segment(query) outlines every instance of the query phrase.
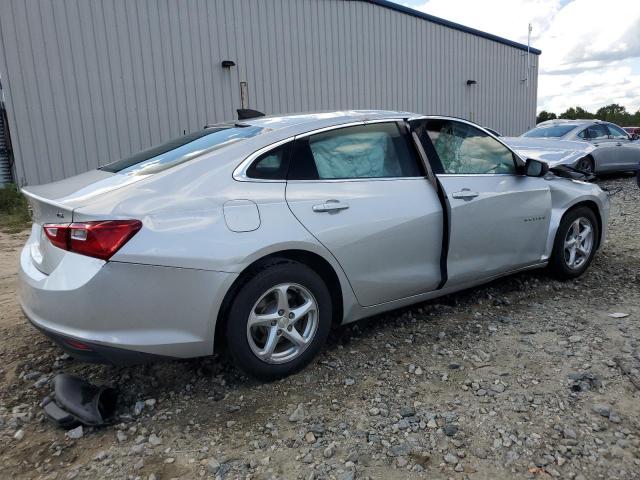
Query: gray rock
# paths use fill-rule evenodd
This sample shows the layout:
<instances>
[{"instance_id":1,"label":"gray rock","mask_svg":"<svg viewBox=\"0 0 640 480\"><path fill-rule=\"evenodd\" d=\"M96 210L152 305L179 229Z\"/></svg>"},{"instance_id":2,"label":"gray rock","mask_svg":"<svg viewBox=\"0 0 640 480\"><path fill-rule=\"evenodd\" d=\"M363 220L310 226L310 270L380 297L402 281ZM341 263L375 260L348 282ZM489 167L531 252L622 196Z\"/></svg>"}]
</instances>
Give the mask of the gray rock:
<instances>
[{"instance_id":1,"label":"gray rock","mask_svg":"<svg viewBox=\"0 0 640 480\"><path fill-rule=\"evenodd\" d=\"M412 406L405 405L400 408L400 414L403 418L406 417L411 417L415 415L415 410Z\"/></svg>"},{"instance_id":2,"label":"gray rock","mask_svg":"<svg viewBox=\"0 0 640 480\"><path fill-rule=\"evenodd\" d=\"M24 438L25 434L24 430L20 429L16 431L13 437L15 440L20 441Z\"/></svg>"},{"instance_id":3,"label":"gray rock","mask_svg":"<svg viewBox=\"0 0 640 480\"><path fill-rule=\"evenodd\" d=\"M510 465L512 464L519 459L520 455L514 450L510 450L506 453L505 458L505 465Z\"/></svg>"},{"instance_id":4,"label":"gray rock","mask_svg":"<svg viewBox=\"0 0 640 480\"><path fill-rule=\"evenodd\" d=\"M77 427L66 432L66 436L71 439L78 439L82 437L84 432L83 430L83 426L81 425Z\"/></svg>"},{"instance_id":5,"label":"gray rock","mask_svg":"<svg viewBox=\"0 0 640 480\"><path fill-rule=\"evenodd\" d=\"M145 404L144 401L137 401L134 406L134 408L133 410L135 415L137 416L141 414L144 409Z\"/></svg>"},{"instance_id":6,"label":"gray rock","mask_svg":"<svg viewBox=\"0 0 640 480\"><path fill-rule=\"evenodd\" d=\"M154 433L153 433L149 436L148 440L150 444L156 446L161 444L163 440Z\"/></svg>"},{"instance_id":7,"label":"gray rock","mask_svg":"<svg viewBox=\"0 0 640 480\"><path fill-rule=\"evenodd\" d=\"M450 453L446 453L443 458L446 463L455 465L456 464L460 461L459 460L457 456L449 452Z\"/></svg>"},{"instance_id":8,"label":"gray rock","mask_svg":"<svg viewBox=\"0 0 640 480\"><path fill-rule=\"evenodd\" d=\"M94 457L94 460L98 461L102 461L106 459L109 455L107 451L101 450L103 451L99 451Z\"/></svg>"},{"instance_id":9,"label":"gray rock","mask_svg":"<svg viewBox=\"0 0 640 480\"><path fill-rule=\"evenodd\" d=\"M332 457L334 455L335 451L334 445L332 444L331 444L325 448L323 452L323 456L328 459Z\"/></svg>"},{"instance_id":10,"label":"gray rock","mask_svg":"<svg viewBox=\"0 0 640 480\"><path fill-rule=\"evenodd\" d=\"M608 417L611 422L618 424L622 422L622 420L618 413L616 412L617 411L611 410Z\"/></svg>"},{"instance_id":11,"label":"gray rock","mask_svg":"<svg viewBox=\"0 0 640 480\"><path fill-rule=\"evenodd\" d=\"M503 384L499 383L498 384L494 384L490 386L491 390L497 393L502 393L505 391L505 387Z\"/></svg>"},{"instance_id":12,"label":"gray rock","mask_svg":"<svg viewBox=\"0 0 640 480\"><path fill-rule=\"evenodd\" d=\"M289 417L289 421L292 422L296 422L304 420L305 416L305 412L304 407L302 403L299 403L296 408L291 414Z\"/></svg>"},{"instance_id":13,"label":"gray rock","mask_svg":"<svg viewBox=\"0 0 640 480\"><path fill-rule=\"evenodd\" d=\"M221 464L214 458L212 458L207 461L206 466L206 470L209 474L214 475L219 471Z\"/></svg>"},{"instance_id":14,"label":"gray rock","mask_svg":"<svg viewBox=\"0 0 640 480\"><path fill-rule=\"evenodd\" d=\"M404 456L408 455L411 451L411 450L410 446L406 443L400 443L402 444L398 444L392 445L390 449L388 454L393 457Z\"/></svg>"},{"instance_id":15,"label":"gray rock","mask_svg":"<svg viewBox=\"0 0 640 480\"><path fill-rule=\"evenodd\" d=\"M606 404L597 404L593 405L592 410L596 413L604 417L608 418L611 412L611 408L610 405Z\"/></svg>"},{"instance_id":16,"label":"gray rock","mask_svg":"<svg viewBox=\"0 0 640 480\"><path fill-rule=\"evenodd\" d=\"M444 434L450 437L454 436L458 431L458 427L456 425L448 424L443 427Z\"/></svg>"},{"instance_id":17,"label":"gray rock","mask_svg":"<svg viewBox=\"0 0 640 480\"><path fill-rule=\"evenodd\" d=\"M403 430L404 430L408 429L410 425L408 420L407 420L403 418L403 419L399 421L396 425L397 425L398 429Z\"/></svg>"}]
</instances>

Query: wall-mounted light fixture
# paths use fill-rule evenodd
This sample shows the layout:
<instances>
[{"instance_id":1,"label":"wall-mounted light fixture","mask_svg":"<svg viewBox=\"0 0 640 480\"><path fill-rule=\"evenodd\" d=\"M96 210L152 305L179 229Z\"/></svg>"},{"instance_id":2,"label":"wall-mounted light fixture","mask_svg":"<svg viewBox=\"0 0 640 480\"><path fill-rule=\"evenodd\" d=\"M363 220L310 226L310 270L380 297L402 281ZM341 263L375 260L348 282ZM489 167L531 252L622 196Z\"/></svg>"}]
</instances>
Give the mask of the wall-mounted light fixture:
<instances>
[{"instance_id":1,"label":"wall-mounted light fixture","mask_svg":"<svg viewBox=\"0 0 640 480\"><path fill-rule=\"evenodd\" d=\"M234 61L228 60L223 60L221 63L222 68L230 68L235 66L236 65Z\"/></svg>"},{"instance_id":2,"label":"wall-mounted light fixture","mask_svg":"<svg viewBox=\"0 0 640 480\"><path fill-rule=\"evenodd\" d=\"M475 80L467 80L466 82L467 86L469 86L477 84L477 81Z\"/></svg>"}]
</instances>

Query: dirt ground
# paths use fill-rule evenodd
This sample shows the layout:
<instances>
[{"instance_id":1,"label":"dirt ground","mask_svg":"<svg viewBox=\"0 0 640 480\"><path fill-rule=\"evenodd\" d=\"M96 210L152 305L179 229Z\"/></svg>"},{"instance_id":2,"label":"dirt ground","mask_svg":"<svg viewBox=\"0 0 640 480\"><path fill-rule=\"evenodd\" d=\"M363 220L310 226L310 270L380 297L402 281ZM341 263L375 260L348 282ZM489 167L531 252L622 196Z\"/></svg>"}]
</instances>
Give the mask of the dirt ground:
<instances>
[{"instance_id":1,"label":"dirt ground","mask_svg":"<svg viewBox=\"0 0 640 480\"><path fill-rule=\"evenodd\" d=\"M130 478L150 479L233 478L375 478L496 479L501 478L640 479L640 191L631 177L606 178L601 184L613 191L609 238L584 277L564 284L551 279L542 271L512 276L475 289L343 327L334 332L317 362L297 375L275 383L261 385L239 374L224 357L123 368L76 363L26 322L15 299L17 258L27 233L0 236L0 477L17 479ZM50 390L49 380L58 372L76 373L94 382L115 385L121 389L121 424L96 430L87 429L75 440L44 418L39 403Z\"/></svg>"}]
</instances>

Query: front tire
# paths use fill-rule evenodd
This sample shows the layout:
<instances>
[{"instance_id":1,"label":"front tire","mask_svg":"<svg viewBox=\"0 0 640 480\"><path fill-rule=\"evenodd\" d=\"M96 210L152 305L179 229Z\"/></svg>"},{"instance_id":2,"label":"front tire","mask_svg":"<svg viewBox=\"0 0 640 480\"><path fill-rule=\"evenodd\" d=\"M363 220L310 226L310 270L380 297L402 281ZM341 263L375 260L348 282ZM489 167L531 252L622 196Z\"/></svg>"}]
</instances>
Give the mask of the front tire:
<instances>
[{"instance_id":1,"label":"front tire","mask_svg":"<svg viewBox=\"0 0 640 480\"><path fill-rule=\"evenodd\" d=\"M576 163L575 168L579 170L588 173L593 174L595 173L595 169L594 160L590 157L585 157L581 159Z\"/></svg>"},{"instance_id":2,"label":"front tire","mask_svg":"<svg viewBox=\"0 0 640 480\"><path fill-rule=\"evenodd\" d=\"M576 278L584 273L592 261L596 251L599 234L597 219L593 211L587 207L578 207L566 213L561 222L555 237L553 252L549 267L553 275L561 280Z\"/></svg>"},{"instance_id":3,"label":"front tire","mask_svg":"<svg viewBox=\"0 0 640 480\"><path fill-rule=\"evenodd\" d=\"M241 287L230 307L226 327L226 334L229 350L237 366L251 376L264 381L269 381L287 376L305 367L317 354L326 340L332 321L332 305L330 293L321 277L313 270L303 264L285 259L276 259L263 267Z\"/></svg>"}]
</instances>

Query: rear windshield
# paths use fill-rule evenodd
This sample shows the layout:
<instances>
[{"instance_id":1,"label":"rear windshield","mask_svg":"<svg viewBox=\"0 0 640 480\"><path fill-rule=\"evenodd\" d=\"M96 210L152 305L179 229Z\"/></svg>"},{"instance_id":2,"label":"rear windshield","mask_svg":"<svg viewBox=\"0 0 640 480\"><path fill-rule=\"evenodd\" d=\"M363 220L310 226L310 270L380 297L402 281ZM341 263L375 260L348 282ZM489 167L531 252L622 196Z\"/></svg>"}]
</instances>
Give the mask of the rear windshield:
<instances>
[{"instance_id":1,"label":"rear windshield","mask_svg":"<svg viewBox=\"0 0 640 480\"><path fill-rule=\"evenodd\" d=\"M266 130L264 127L236 125L222 125L202 130L177 138L158 146L150 148L126 158L99 168L108 172L135 175L146 175L158 172L187 161L240 140L256 136Z\"/></svg>"},{"instance_id":2,"label":"rear windshield","mask_svg":"<svg viewBox=\"0 0 640 480\"><path fill-rule=\"evenodd\" d=\"M558 138L563 136L568 133L572 130L576 128L576 125L554 125L550 126L546 126L535 128L527 132L522 135L524 137L531 137L554 138Z\"/></svg>"}]
</instances>

